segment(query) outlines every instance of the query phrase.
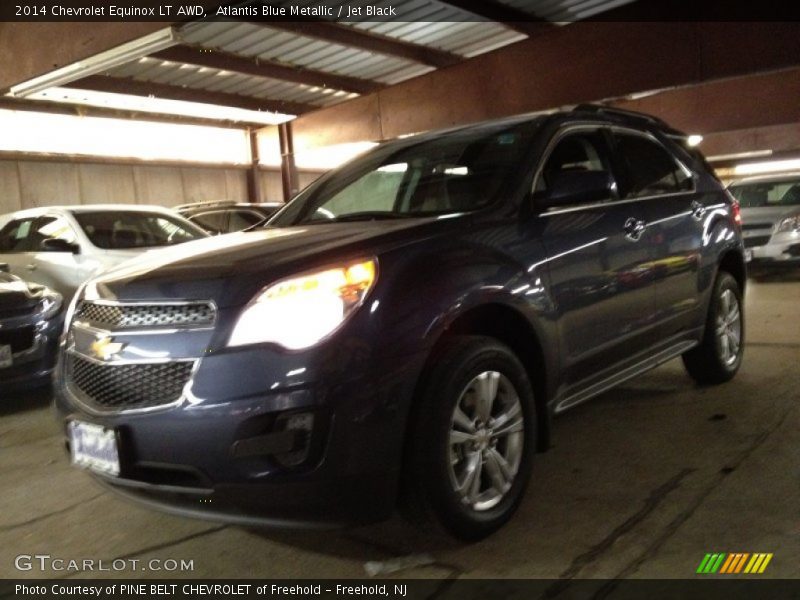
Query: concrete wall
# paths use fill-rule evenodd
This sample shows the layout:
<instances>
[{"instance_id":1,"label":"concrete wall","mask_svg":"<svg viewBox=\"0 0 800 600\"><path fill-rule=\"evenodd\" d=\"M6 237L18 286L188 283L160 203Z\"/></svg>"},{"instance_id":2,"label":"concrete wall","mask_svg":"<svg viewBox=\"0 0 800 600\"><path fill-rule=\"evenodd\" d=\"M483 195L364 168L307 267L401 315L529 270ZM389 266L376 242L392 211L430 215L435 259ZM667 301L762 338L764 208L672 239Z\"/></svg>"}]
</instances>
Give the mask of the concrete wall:
<instances>
[{"instance_id":1,"label":"concrete wall","mask_svg":"<svg viewBox=\"0 0 800 600\"><path fill-rule=\"evenodd\" d=\"M166 206L209 200L247 201L246 173L245 169L205 167L162 166L135 164L108 164L85 161L33 160L21 159L0 159L0 214L28 208L64 204L86 204L105 203L156 204ZM266 201L282 201L281 175L276 169L261 172L262 197ZM320 173L300 173L301 188L318 178Z\"/></svg>"}]
</instances>

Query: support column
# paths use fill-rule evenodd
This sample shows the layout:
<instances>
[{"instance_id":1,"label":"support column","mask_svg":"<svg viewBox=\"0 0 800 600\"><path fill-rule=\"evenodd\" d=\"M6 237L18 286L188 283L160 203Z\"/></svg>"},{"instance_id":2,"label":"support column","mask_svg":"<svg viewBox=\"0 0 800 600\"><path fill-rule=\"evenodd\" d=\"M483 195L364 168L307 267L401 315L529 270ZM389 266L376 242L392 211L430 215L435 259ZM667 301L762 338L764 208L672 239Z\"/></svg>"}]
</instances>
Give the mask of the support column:
<instances>
[{"instance_id":1,"label":"support column","mask_svg":"<svg viewBox=\"0 0 800 600\"><path fill-rule=\"evenodd\" d=\"M281 170L283 189L284 202L287 202L297 194L298 190L298 176L294 158L294 148L291 122L283 123L278 126L280 148L281 154Z\"/></svg>"},{"instance_id":2,"label":"support column","mask_svg":"<svg viewBox=\"0 0 800 600\"><path fill-rule=\"evenodd\" d=\"M250 149L251 163L247 173L247 189L248 201L251 203L262 203L262 191L260 169L260 159L258 146L257 129L248 129L248 133L250 145Z\"/></svg>"}]
</instances>

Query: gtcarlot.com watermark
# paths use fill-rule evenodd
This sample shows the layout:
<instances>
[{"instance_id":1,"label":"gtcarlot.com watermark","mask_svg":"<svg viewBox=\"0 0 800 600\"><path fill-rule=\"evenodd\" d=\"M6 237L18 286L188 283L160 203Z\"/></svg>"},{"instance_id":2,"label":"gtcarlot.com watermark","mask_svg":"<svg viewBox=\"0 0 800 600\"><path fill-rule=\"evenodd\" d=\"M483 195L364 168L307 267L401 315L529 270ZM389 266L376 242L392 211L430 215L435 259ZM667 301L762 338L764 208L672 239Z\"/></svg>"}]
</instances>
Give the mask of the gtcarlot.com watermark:
<instances>
[{"instance_id":1,"label":"gtcarlot.com watermark","mask_svg":"<svg viewBox=\"0 0 800 600\"><path fill-rule=\"evenodd\" d=\"M14 564L16 569L20 571L61 572L117 572L132 571L169 572L189 572L194 571L194 561L182 559L162 559L156 558L144 560L129 558L120 558L109 560L82 558L78 559L70 558L54 557L48 554L21 554L15 557Z\"/></svg>"}]
</instances>

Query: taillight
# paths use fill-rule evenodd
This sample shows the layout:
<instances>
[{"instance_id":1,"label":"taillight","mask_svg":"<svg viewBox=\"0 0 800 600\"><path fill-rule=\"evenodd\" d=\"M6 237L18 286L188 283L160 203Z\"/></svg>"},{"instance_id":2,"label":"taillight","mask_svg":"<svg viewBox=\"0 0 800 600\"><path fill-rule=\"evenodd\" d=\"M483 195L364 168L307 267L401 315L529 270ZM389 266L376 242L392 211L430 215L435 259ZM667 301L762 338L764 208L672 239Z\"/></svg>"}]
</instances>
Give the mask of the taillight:
<instances>
[{"instance_id":1,"label":"taillight","mask_svg":"<svg viewBox=\"0 0 800 600\"><path fill-rule=\"evenodd\" d=\"M732 204L732 210L733 218L736 224L740 226L742 225L742 219L741 214L740 205L738 201L734 200Z\"/></svg>"}]
</instances>

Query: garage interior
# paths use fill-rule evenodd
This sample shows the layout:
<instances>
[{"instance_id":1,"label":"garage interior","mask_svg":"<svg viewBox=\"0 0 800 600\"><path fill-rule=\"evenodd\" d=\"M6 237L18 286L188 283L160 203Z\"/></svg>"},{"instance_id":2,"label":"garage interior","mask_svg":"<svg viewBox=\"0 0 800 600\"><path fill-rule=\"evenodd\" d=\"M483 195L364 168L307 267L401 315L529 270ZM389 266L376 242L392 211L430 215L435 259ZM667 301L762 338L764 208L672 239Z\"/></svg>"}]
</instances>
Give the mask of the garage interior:
<instances>
[{"instance_id":1,"label":"garage interior","mask_svg":"<svg viewBox=\"0 0 800 600\"><path fill-rule=\"evenodd\" d=\"M113 203L173 206L199 201L284 202L328 170L383 140L505 116L590 102L649 113L688 133L702 137L699 147L724 180L777 167L800 169L800 25L796 22L696 20L689 2L592 2L491 0L477 4L454 0L407 2L394 20L349 23L215 20L183 23L0 23L0 121L29 127L0 139L0 214L49 205ZM799 448L800 271L749 280L747 295L747 348L743 369L732 383L713 389L695 386L675 360L554 420L552 450L538 456L531 487L516 518L504 529L481 543L465 546L434 543L399 521L351 530L327 532L263 531L178 518L132 506L95 487L65 459L46 391L0 396L0 462L5 510L0 518L0 577L42 576L16 571L13 558L18 552L73 556L195 559L194 577L363 577L370 573L413 578L688 578L707 552L775 553L765 577L795 578L800 554L797 471ZM49 140L48 129L93 120L117 149L103 156ZM146 153L152 137L126 147L125 128L153 124L174 129L175 143L154 158ZM231 140L230 149L194 159L198 136L213 133ZM51 573L53 577L98 577L98 573ZM115 577L136 577L134 571L112 573Z\"/></svg>"}]
</instances>

